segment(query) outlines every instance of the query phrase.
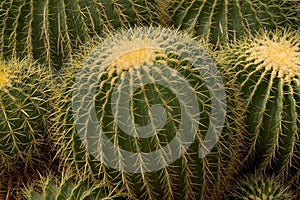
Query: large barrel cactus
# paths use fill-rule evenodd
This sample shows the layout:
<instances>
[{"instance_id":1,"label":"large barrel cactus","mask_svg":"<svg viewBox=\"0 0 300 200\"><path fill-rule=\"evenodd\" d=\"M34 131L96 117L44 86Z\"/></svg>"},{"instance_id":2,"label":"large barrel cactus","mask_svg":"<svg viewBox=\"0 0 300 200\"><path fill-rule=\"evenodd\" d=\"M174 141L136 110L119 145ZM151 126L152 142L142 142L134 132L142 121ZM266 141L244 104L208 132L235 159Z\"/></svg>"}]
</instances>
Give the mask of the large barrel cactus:
<instances>
[{"instance_id":1,"label":"large barrel cactus","mask_svg":"<svg viewBox=\"0 0 300 200\"><path fill-rule=\"evenodd\" d=\"M29 55L40 61L58 69L75 50L78 46L83 44L93 37L123 26L129 26L154 23L152 24L162 23L160 16L165 15L160 0L119 0L115 1L97 0L80 0L76 1L62 0L57 0L49 1L45 0L33 1L17 1L3 0L0 4L0 57L21 57Z\"/></svg>"},{"instance_id":2,"label":"large barrel cactus","mask_svg":"<svg viewBox=\"0 0 300 200\"><path fill-rule=\"evenodd\" d=\"M51 78L48 72L26 60L20 61L12 60L8 62L0 61L0 174L8 171L11 173L33 166L34 163L38 162L45 139L46 115L49 111L49 104L48 104L50 92L49 85Z\"/></svg>"},{"instance_id":3,"label":"large barrel cactus","mask_svg":"<svg viewBox=\"0 0 300 200\"><path fill-rule=\"evenodd\" d=\"M225 90L227 82L222 80L221 74L214 65L214 61L202 46L185 34L165 28L144 27L120 31L97 45L93 45L81 54L77 55L63 71L61 78L58 91L53 101L56 108L53 119L53 134L59 149L59 155L65 162L65 167L74 169L78 174L87 174L97 179L115 182L125 186L130 198L143 199L203 199L219 197L226 188L230 186L230 180L240 166L238 162L240 137L243 127L242 108L237 101L233 104L234 95L236 91L233 86L228 91L227 98Z\"/></svg>"},{"instance_id":4,"label":"large barrel cactus","mask_svg":"<svg viewBox=\"0 0 300 200\"><path fill-rule=\"evenodd\" d=\"M245 160L247 171L251 171L255 170L263 172L272 173L279 177L287 177L286 180L291 182L299 180L300 162L300 139L299 137L300 129L300 44L299 40L300 36L300 31L284 30L279 30L275 31L265 31L258 35L253 36L240 42L232 47L227 55L228 60L231 64L229 70L235 71L236 75L233 79L239 82L241 86L242 96L248 111L247 114L247 127L248 133L246 134L245 147L246 152L245 156Z\"/></svg>"},{"instance_id":5,"label":"large barrel cactus","mask_svg":"<svg viewBox=\"0 0 300 200\"><path fill-rule=\"evenodd\" d=\"M216 46L225 45L230 41L238 39L265 28L270 30L282 26L286 26L289 24L293 24L297 26L295 22L299 23L299 19L297 19L297 10L299 10L295 4L295 0L289 0L285 1L279 0L228 0L230 1L222 0L208 0L204 1L200 0L191 1L187 0L174 0L170 2L169 10L171 17L171 24L173 24L177 27L190 31L195 35L200 37L216 45Z\"/></svg>"},{"instance_id":6,"label":"large barrel cactus","mask_svg":"<svg viewBox=\"0 0 300 200\"><path fill-rule=\"evenodd\" d=\"M246 176L237 180L235 184L235 188L228 192L228 194L225 199L228 200L238 200L242 199L244 200L263 199L261 200L267 199L288 200L292 200L296 199L292 192L290 187L286 185L281 181L277 180L273 177L267 177L263 175L259 174L258 175L254 175Z\"/></svg>"}]
</instances>

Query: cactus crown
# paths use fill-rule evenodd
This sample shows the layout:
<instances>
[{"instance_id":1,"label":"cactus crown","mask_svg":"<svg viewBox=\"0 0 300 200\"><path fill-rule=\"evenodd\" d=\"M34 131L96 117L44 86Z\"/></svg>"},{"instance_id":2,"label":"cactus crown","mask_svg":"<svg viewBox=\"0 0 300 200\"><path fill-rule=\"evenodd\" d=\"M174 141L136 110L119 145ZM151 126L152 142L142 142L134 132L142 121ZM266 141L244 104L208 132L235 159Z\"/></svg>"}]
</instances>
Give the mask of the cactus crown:
<instances>
[{"instance_id":1,"label":"cactus crown","mask_svg":"<svg viewBox=\"0 0 300 200\"><path fill-rule=\"evenodd\" d=\"M0 89L4 87L7 83L8 82L8 78L7 74L3 71L1 69L0 74Z\"/></svg>"},{"instance_id":2,"label":"cactus crown","mask_svg":"<svg viewBox=\"0 0 300 200\"><path fill-rule=\"evenodd\" d=\"M147 39L136 39L133 41L120 41L121 44L119 46L115 46L115 50L112 56L113 57L115 58L112 64L107 69L109 73L107 73L111 76L115 71L119 74L124 70L128 70L130 68L134 66L138 66L142 64L150 64L153 60L154 62L155 58L154 54L156 50L154 49L159 49Z\"/></svg>"},{"instance_id":3,"label":"cactus crown","mask_svg":"<svg viewBox=\"0 0 300 200\"><path fill-rule=\"evenodd\" d=\"M252 44L254 45L248 50L249 56L247 59L249 61L253 60L257 63L261 63L256 67L259 69L264 67L268 70L273 70L278 73L278 77L283 78L287 81L294 77L300 77L300 63L299 59L300 55L300 43L296 34L275 33L273 36L266 35L261 39L255 39Z\"/></svg>"}]
</instances>

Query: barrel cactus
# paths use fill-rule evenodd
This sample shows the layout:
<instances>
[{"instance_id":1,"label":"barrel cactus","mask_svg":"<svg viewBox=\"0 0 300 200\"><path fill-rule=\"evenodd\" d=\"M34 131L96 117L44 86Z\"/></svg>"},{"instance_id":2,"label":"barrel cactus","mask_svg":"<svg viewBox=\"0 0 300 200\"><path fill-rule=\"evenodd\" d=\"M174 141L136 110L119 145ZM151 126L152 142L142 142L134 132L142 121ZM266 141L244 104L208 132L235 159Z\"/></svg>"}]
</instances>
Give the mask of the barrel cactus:
<instances>
[{"instance_id":1,"label":"barrel cactus","mask_svg":"<svg viewBox=\"0 0 300 200\"><path fill-rule=\"evenodd\" d=\"M49 110L49 105L48 103L50 94L49 85L51 75L45 70L27 60L20 61L14 60L7 61L9 62L0 61L0 173L8 172L12 173L21 170L32 167L34 163L38 162L44 142L45 138L46 124L46 116Z\"/></svg>"},{"instance_id":2,"label":"barrel cactus","mask_svg":"<svg viewBox=\"0 0 300 200\"><path fill-rule=\"evenodd\" d=\"M55 176L51 175L45 176L46 177L41 176L40 180L33 182L27 186L23 189L24 193L25 199L30 200L64 200L68 199L81 200L99 200L103 199L108 200L119 200L126 199L126 194L121 189L117 190L111 185L101 182L92 184L90 180L85 177L78 180L72 175L67 173L63 173L63 175L59 178Z\"/></svg>"},{"instance_id":3,"label":"barrel cactus","mask_svg":"<svg viewBox=\"0 0 300 200\"><path fill-rule=\"evenodd\" d=\"M49 1L44 0L40 1L17 1L3 0L0 4L0 57L6 58L9 57L21 57L29 55L40 61L58 69L75 50L78 46L83 44L93 37L123 26L163 23L159 17L163 12L160 5L160 0L120 0L114 1L92 0L67 1L63 0Z\"/></svg>"},{"instance_id":4,"label":"barrel cactus","mask_svg":"<svg viewBox=\"0 0 300 200\"><path fill-rule=\"evenodd\" d=\"M112 36L97 44L92 45L82 53L76 56L62 72L59 88L53 100L55 109L53 120L53 135L59 150L59 155L65 162L65 167L73 169L77 173L91 176L96 179L111 181L125 186L130 198L157 199L194 199L217 198L229 185L230 180L240 166L238 162L240 139L241 131L243 127L241 107L239 103L232 106L236 90L233 86L227 92L234 91L231 95L227 95L224 89L228 85L221 79L221 74L214 65L214 61L202 46L198 42L187 35L170 29L158 27L143 27L120 31Z\"/></svg>"},{"instance_id":5,"label":"barrel cactus","mask_svg":"<svg viewBox=\"0 0 300 200\"><path fill-rule=\"evenodd\" d=\"M289 186L287 186L281 181L277 180L273 177L266 177L263 175L249 175L251 176L246 176L236 181L235 188L228 192L229 193L225 199L239 199L248 200L259 199L266 200L264 199L285 200L291 200L295 199L293 194Z\"/></svg>"},{"instance_id":6,"label":"barrel cactus","mask_svg":"<svg viewBox=\"0 0 300 200\"><path fill-rule=\"evenodd\" d=\"M289 0L285 1L279 0L240 0L242 1L231 0L227 1L223 0L208 0L204 1L200 0L191 1L185 0L174 0L170 2L169 10L171 17L171 24L178 28L187 30L200 37L212 43L217 47L227 45L230 41L235 40L256 32L262 29L272 29L290 24L298 24L296 27L299 26L299 20L297 17L297 12L300 8L296 6L294 0Z\"/></svg>"},{"instance_id":7,"label":"barrel cactus","mask_svg":"<svg viewBox=\"0 0 300 200\"><path fill-rule=\"evenodd\" d=\"M245 163L248 171L256 171L272 173L279 177L289 177L285 180L295 180L299 179L300 162L299 160L300 152L300 142L299 138L300 128L300 44L299 40L300 36L300 32L287 29L274 31L264 31L258 35L253 36L234 44L227 55L227 59L231 64L228 69L234 71L236 75L233 80L239 82L247 110L247 130L245 144Z\"/></svg>"}]
</instances>

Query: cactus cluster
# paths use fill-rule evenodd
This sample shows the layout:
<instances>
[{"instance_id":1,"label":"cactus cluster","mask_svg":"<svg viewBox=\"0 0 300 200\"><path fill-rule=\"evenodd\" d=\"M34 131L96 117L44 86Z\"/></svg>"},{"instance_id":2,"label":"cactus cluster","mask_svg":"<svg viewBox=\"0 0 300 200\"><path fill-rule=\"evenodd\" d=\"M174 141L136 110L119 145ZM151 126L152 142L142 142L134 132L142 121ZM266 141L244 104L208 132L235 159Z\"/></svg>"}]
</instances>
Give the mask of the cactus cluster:
<instances>
[{"instance_id":1,"label":"cactus cluster","mask_svg":"<svg viewBox=\"0 0 300 200\"><path fill-rule=\"evenodd\" d=\"M0 57L6 58L13 57L27 57L28 55L37 60L50 66L55 69L60 69L74 51L79 46L89 41L89 39L120 27L138 25L155 24L164 21L158 16L164 13L159 4L160 0L112 0L108 1L98 0L83 0L73 1L63 0L49 1L45 0L37 1L17 1L3 0L0 4ZM160 10L160 14L155 11Z\"/></svg>"},{"instance_id":2,"label":"cactus cluster","mask_svg":"<svg viewBox=\"0 0 300 200\"><path fill-rule=\"evenodd\" d=\"M200 0L191 1L185 0L172 0L169 7L170 11L170 18L175 27L189 31L195 35L204 39L218 46L222 46L227 45L230 41L240 39L244 37L257 32L262 29L275 29L283 26L292 25L299 26L299 20L297 17L297 11L295 7L295 1L291 0L284 1L280 0L228 0L230 1L222 0L208 0L204 1Z\"/></svg>"},{"instance_id":3,"label":"cactus cluster","mask_svg":"<svg viewBox=\"0 0 300 200\"><path fill-rule=\"evenodd\" d=\"M192 0L51 0L1 0L0 5L0 199L90 199L209 199L300 199L300 17L300 4L298 0Z\"/></svg>"},{"instance_id":4,"label":"cactus cluster","mask_svg":"<svg viewBox=\"0 0 300 200\"><path fill-rule=\"evenodd\" d=\"M127 30L108 38L81 55L66 67L62 76L61 90L57 92L54 102L56 110L53 130L63 158L67 166L71 166L81 174L89 174L96 178L117 182L126 186L130 196L134 198L165 199L182 198L186 199L205 198L217 196L230 180L237 169L238 149L242 126L241 117L237 117L238 106L228 108L227 113L223 107L219 107L225 119L230 111L232 119L226 119L224 130L221 135L216 145L206 157L199 158L199 148L206 142L205 133L219 128L217 124L208 115L213 109L209 106L213 100L209 97L209 88L205 85L205 81L215 81L216 86L223 89L222 82L218 83L217 74L209 74L210 69L205 66L211 64L212 60L201 45L184 34L164 28L137 28ZM201 70L206 73L209 78L205 80L201 75ZM226 101L225 91L222 95L219 100ZM90 100L96 100L92 106ZM200 71L194 65L199 65ZM214 132L206 134L218 134ZM80 56L85 59L81 61ZM173 146L167 144L171 142Z\"/></svg>"}]
</instances>

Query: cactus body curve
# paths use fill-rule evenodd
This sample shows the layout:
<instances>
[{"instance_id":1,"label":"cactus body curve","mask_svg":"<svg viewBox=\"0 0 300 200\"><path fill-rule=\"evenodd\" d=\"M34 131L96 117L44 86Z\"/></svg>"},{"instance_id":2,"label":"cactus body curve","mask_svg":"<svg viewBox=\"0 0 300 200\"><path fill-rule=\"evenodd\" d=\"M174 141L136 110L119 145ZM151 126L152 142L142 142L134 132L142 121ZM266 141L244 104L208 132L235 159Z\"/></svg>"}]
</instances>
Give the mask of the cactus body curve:
<instances>
[{"instance_id":1,"label":"cactus body curve","mask_svg":"<svg viewBox=\"0 0 300 200\"><path fill-rule=\"evenodd\" d=\"M231 107L227 111L219 104L221 115L225 117L224 121L216 119L217 113L211 114L215 119L209 119L209 113L215 111L209 105L214 102L221 102L209 96L218 91L223 95L221 99L226 101L225 93L220 92L224 86L215 77L209 76L204 78L212 59L197 42L185 34L169 29L149 27L125 30L114 35L80 56L82 57L67 67L62 75L62 90L56 95L58 106L55 115L55 133L62 157L66 160L66 166L70 165L81 173L89 174L102 179L111 179L125 186L131 198L169 199L174 198L205 198L219 195L237 169L237 162L239 143L240 118L235 118L238 112L234 112L231 119L227 118L227 113L233 111ZM190 51L188 46L183 44L187 43L197 46L197 51ZM219 87L219 90L209 91L208 84ZM204 69L201 74L193 65L198 65ZM216 130L222 131L217 141ZM210 136L204 135L210 130L212 131ZM199 58L198 63L194 62L195 57ZM215 141L214 145L207 141ZM215 76L219 71L214 71ZM89 84L91 80L95 84ZM226 125L219 124L220 121Z\"/></svg>"},{"instance_id":2,"label":"cactus body curve","mask_svg":"<svg viewBox=\"0 0 300 200\"><path fill-rule=\"evenodd\" d=\"M50 94L49 85L51 82L51 76L47 71L33 64L26 60L24 61L10 60L12 61L6 62L0 61L0 131L1 171L3 172L7 170L12 172L21 169L28 167L32 167L36 160L40 154L41 146L44 142L46 131L46 117L49 111L49 106L48 102Z\"/></svg>"},{"instance_id":3,"label":"cactus body curve","mask_svg":"<svg viewBox=\"0 0 300 200\"><path fill-rule=\"evenodd\" d=\"M241 88L247 109L247 129L248 131L245 144L247 155L245 160L248 171L257 171L270 173L280 177L288 177L285 179L291 182L299 180L299 176L300 164L299 160L300 150L299 130L300 126L300 111L299 107L300 93L300 54L299 31L285 30L280 30L276 31L265 31L260 35L253 36L249 39L244 40L230 50L228 58L233 65L229 69L235 71L236 75L236 80L241 84Z\"/></svg>"}]
</instances>

